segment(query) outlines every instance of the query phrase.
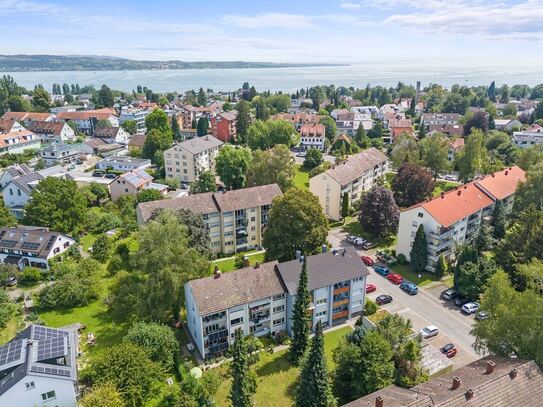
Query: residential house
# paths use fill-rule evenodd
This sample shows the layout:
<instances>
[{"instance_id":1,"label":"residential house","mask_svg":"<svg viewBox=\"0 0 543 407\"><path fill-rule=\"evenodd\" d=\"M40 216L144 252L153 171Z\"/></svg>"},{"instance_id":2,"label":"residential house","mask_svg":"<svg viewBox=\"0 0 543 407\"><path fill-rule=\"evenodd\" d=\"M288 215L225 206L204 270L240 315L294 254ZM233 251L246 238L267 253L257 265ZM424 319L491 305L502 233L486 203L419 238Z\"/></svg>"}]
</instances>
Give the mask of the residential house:
<instances>
[{"instance_id":1,"label":"residential house","mask_svg":"<svg viewBox=\"0 0 543 407\"><path fill-rule=\"evenodd\" d=\"M386 112L382 114L382 116L383 128L388 129L389 129L389 122L394 121L406 120L406 118L405 113L401 112L393 111L386 111Z\"/></svg>"},{"instance_id":2,"label":"residential house","mask_svg":"<svg viewBox=\"0 0 543 407\"><path fill-rule=\"evenodd\" d=\"M179 198L140 203L137 208L137 217L140 224L147 222L156 210L167 209L173 210L186 209L203 216L209 230L210 244L213 252L229 254L261 247L263 231L268 222L269 211L274 198L283 194L277 184L271 184L222 192L211 192L184 196Z\"/></svg>"},{"instance_id":3,"label":"residential house","mask_svg":"<svg viewBox=\"0 0 543 407\"><path fill-rule=\"evenodd\" d=\"M202 117L204 117L210 120L221 110L220 105L216 104L213 104L209 106L204 106L196 107L188 104L180 107L179 109L179 113L177 116L178 121L183 129L191 128L193 121L197 120Z\"/></svg>"},{"instance_id":4,"label":"residential house","mask_svg":"<svg viewBox=\"0 0 543 407\"><path fill-rule=\"evenodd\" d=\"M403 135L407 135L412 136L414 135L414 130L410 119L405 119L395 120L396 119L388 121L388 128L390 131L390 138L383 137L384 143L393 143L398 138Z\"/></svg>"},{"instance_id":5,"label":"residential house","mask_svg":"<svg viewBox=\"0 0 543 407\"><path fill-rule=\"evenodd\" d=\"M270 120L284 120L290 123L299 131L303 125L312 125L320 123L320 120L326 116L321 115L306 113L302 112L300 113L279 113L270 117Z\"/></svg>"},{"instance_id":6,"label":"residential house","mask_svg":"<svg viewBox=\"0 0 543 407\"><path fill-rule=\"evenodd\" d=\"M180 129L180 135L182 140L193 139L191 138L197 137L197 129L194 129L190 128L188 129Z\"/></svg>"},{"instance_id":7,"label":"residential house","mask_svg":"<svg viewBox=\"0 0 543 407\"><path fill-rule=\"evenodd\" d=\"M291 333L292 325L292 311L302 264L302 256L297 259L283 263L273 261L225 273L216 269L213 276L192 280L185 284L185 300L187 315L187 325L195 345L204 359L225 352L233 341L235 331L241 329L244 335L264 336L287 332ZM359 314L363 308L365 293L365 281L369 271L354 248L351 247L337 251L321 253L307 258L308 286L311 297L310 315L311 329L315 329L317 322L321 322L324 327L335 326Z\"/></svg>"},{"instance_id":8,"label":"residential house","mask_svg":"<svg viewBox=\"0 0 543 407\"><path fill-rule=\"evenodd\" d=\"M120 126L96 126L94 133L94 137L102 139L109 143L117 143L127 145L131 137L129 133Z\"/></svg>"},{"instance_id":9,"label":"residential house","mask_svg":"<svg viewBox=\"0 0 543 407\"><path fill-rule=\"evenodd\" d=\"M0 347L0 405L23 407L48 406L76 407L79 394L77 368L77 357L79 352L78 335L77 327L53 328L32 324L20 332L11 340Z\"/></svg>"},{"instance_id":10,"label":"residential house","mask_svg":"<svg viewBox=\"0 0 543 407\"><path fill-rule=\"evenodd\" d=\"M420 121L420 125L424 125L426 128L426 130L429 130L429 126L434 125L458 125L461 115L457 113L422 113Z\"/></svg>"},{"instance_id":11,"label":"residential house","mask_svg":"<svg viewBox=\"0 0 543 407\"><path fill-rule=\"evenodd\" d=\"M307 150L311 148L315 148L321 151L325 152L325 125L318 123L320 124L307 124L303 125L300 129L300 137L301 135L300 148L303 150Z\"/></svg>"},{"instance_id":12,"label":"residential house","mask_svg":"<svg viewBox=\"0 0 543 407\"><path fill-rule=\"evenodd\" d=\"M34 267L45 270L49 269L49 260L57 255L66 251L71 245L75 244L75 240L70 237L57 232L50 231L46 228L34 227L4 227L0 229L0 262L17 266L19 270L29 267Z\"/></svg>"},{"instance_id":13,"label":"residential house","mask_svg":"<svg viewBox=\"0 0 543 407\"><path fill-rule=\"evenodd\" d=\"M8 133L21 131L25 129L25 127L20 124L17 120L13 119L8 119L0 118L0 133Z\"/></svg>"},{"instance_id":14,"label":"residential house","mask_svg":"<svg viewBox=\"0 0 543 407\"><path fill-rule=\"evenodd\" d=\"M448 159L451 162L453 162L455 158L457 152L464 148L465 143L465 139L463 138L455 138L449 142Z\"/></svg>"},{"instance_id":15,"label":"residential house","mask_svg":"<svg viewBox=\"0 0 543 407\"><path fill-rule=\"evenodd\" d=\"M507 132L511 132L515 129L519 129L522 127L522 123L519 120L515 119L495 119L494 121L495 129L498 130Z\"/></svg>"},{"instance_id":16,"label":"residential house","mask_svg":"<svg viewBox=\"0 0 543 407\"><path fill-rule=\"evenodd\" d=\"M7 153L17 154L27 150L35 149L39 149L41 145L40 138L34 133L24 128L14 131L2 133L0 131L0 155Z\"/></svg>"},{"instance_id":17,"label":"residential house","mask_svg":"<svg viewBox=\"0 0 543 407\"><path fill-rule=\"evenodd\" d=\"M445 258L452 259L458 246L469 244L476 238L479 232L483 218L491 215L496 201L502 201L507 212L511 212L517 185L525 180L525 173L521 168L514 166L461 186L454 190L444 193L433 199L415 205L402 211L400 215L397 243L397 253L405 255L408 261L410 257L410 252L418 227L423 225L428 241L428 271L434 271L437 260L442 254Z\"/></svg>"},{"instance_id":18,"label":"residential house","mask_svg":"<svg viewBox=\"0 0 543 407\"><path fill-rule=\"evenodd\" d=\"M166 179L176 179L184 183L188 183L196 181L202 171L213 169L214 164L214 160L223 144L222 141L212 136L208 136L198 137L178 143L169 149L164 151L164 163L166 175Z\"/></svg>"},{"instance_id":19,"label":"residential house","mask_svg":"<svg viewBox=\"0 0 543 407\"><path fill-rule=\"evenodd\" d=\"M127 194L134 195L146 189L156 189L164 195L168 192L168 186L161 184L153 183L153 177L144 170L140 169L135 169L137 170L127 172L116 178L113 182L109 184L109 188L112 201L115 201L122 196Z\"/></svg>"},{"instance_id":20,"label":"residential house","mask_svg":"<svg viewBox=\"0 0 543 407\"><path fill-rule=\"evenodd\" d=\"M131 120L135 121L136 125L137 131L146 131L145 119L150 112L149 110L144 109L140 108L128 107L122 107L119 118L119 124L123 124L126 121Z\"/></svg>"},{"instance_id":21,"label":"residential house","mask_svg":"<svg viewBox=\"0 0 543 407\"><path fill-rule=\"evenodd\" d=\"M537 124L533 124L525 130L521 131L513 132L512 140L515 145L521 148L528 148L537 145L543 145L543 127Z\"/></svg>"},{"instance_id":22,"label":"residential house","mask_svg":"<svg viewBox=\"0 0 543 407\"><path fill-rule=\"evenodd\" d=\"M341 134L345 134L351 137L355 136L359 127L363 126L365 130L370 130L373 126L373 122L371 118L371 115L367 114L352 112L348 112L346 113L341 113L337 114L336 124L338 133Z\"/></svg>"},{"instance_id":23,"label":"residential house","mask_svg":"<svg viewBox=\"0 0 543 407\"><path fill-rule=\"evenodd\" d=\"M27 112L6 112L3 116L4 119L13 119L21 123L25 123L33 121L55 121L55 115L51 113Z\"/></svg>"},{"instance_id":24,"label":"residential house","mask_svg":"<svg viewBox=\"0 0 543 407\"><path fill-rule=\"evenodd\" d=\"M72 121L76 123L78 131L84 132L87 136L93 136L98 121L105 120L109 122L111 126L118 127L119 123L118 117L113 109L106 108L102 109L71 112L61 112L56 115L57 119L67 122Z\"/></svg>"},{"instance_id":25,"label":"residential house","mask_svg":"<svg viewBox=\"0 0 543 407\"><path fill-rule=\"evenodd\" d=\"M145 133L137 133L133 135L132 136L128 143L128 148L129 152L136 151L142 151L144 143L145 143L146 135Z\"/></svg>"},{"instance_id":26,"label":"residential house","mask_svg":"<svg viewBox=\"0 0 543 407\"><path fill-rule=\"evenodd\" d=\"M73 141L76 135L74 130L65 122L57 121L32 121L27 123L26 128L40 137L43 144L65 143L68 141Z\"/></svg>"},{"instance_id":27,"label":"residential house","mask_svg":"<svg viewBox=\"0 0 543 407\"><path fill-rule=\"evenodd\" d=\"M377 149L372 147L357 154L349 157L346 161L322 173L310 178L309 183L309 188L311 192L317 196L326 216L334 220L339 220L341 217L341 210L343 195L347 193L350 204L358 200L363 192L370 189L380 177L382 177L389 169L389 162L386 156Z\"/></svg>"},{"instance_id":28,"label":"residential house","mask_svg":"<svg viewBox=\"0 0 543 407\"><path fill-rule=\"evenodd\" d=\"M543 399L543 372L534 361L528 361L516 358L507 358L489 355L451 372L431 378L425 382L408 389L395 385L391 385L347 404L344 407L486 407L506 406L513 407L540 406Z\"/></svg>"},{"instance_id":29,"label":"residential house","mask_svg":"<svg viewBox=\"0 0 543 407\"><path fill-rule=\"evenodd\" d=\"M81 144L65 144L51 144L40 151L40 156L44 161L47 167L59 164L63 165L65 164L74 163L79 160L82 155L84 155Z\"/></svg>"},{"instance_id":30,"label":"residential house","mask_svg":"<svg viewBox=\"0 0 543 407\"><path fill-rule=\"evenodd\" d=\"M149 159L134 158L127 156L109 156L96 163L96 169L103 170L111 170L125 172L131 171L139 169L145 169L151 167L151 160Z\"/></svg>"},{"instance_id":31,"label":"residential house","mask_svg":"<svg viewBox=\"0 0 543 407\"><path fill-rule=\"evenodd\" d=\"M340 109L334 109L330 112L330 116L335 120L337 120L339 115L351 113L350 109L342 108Z\"/></svg>"},{"instance_id":32,"label":"residential house","mask_svg":"<svg viewBox=\"0 0 543 407\"><path fill-rule=\"evenodd\" d=\"M441 133L449 137L463 137L464 127L460 124L432 124L427 127L427 135L431 135L435 133Z\"/></svg>"},{"instance_id":33,"label":"residential house","mask_svg":"<svg viewBox=\"0 0 543 407\"><path fill-rule=\"evenodd\" d=\"M236 127L236 123L237 111L231 111L227 112L223 112L211 118L212 136L224 142L228 142L231 140L235 140L237 134Z\"/></svg>"},{"instance_id":34,"label":"residential house","mask_svg":"<svg viewBox=\"0 0 543 407\"><path fill-rule=\"evenodd\" d=\"M124 145L118 143L112 142L106 139L98 138L90 138L83 143L85 151L91 154L97 155L101 157L106 157L119 154L126 151Z\"/></svg>"},{"instance_id":35,"label":"residential house","mask_svg":"<svg viewBox=\"0 0 543 407\"><path fill-rule=\"evenodd\" d=\"M4 188L9 182L18 177L30 174L33 170L25 164L13 164L5 169L0 178L0 190Z\"/></svg>"}]
</instances>

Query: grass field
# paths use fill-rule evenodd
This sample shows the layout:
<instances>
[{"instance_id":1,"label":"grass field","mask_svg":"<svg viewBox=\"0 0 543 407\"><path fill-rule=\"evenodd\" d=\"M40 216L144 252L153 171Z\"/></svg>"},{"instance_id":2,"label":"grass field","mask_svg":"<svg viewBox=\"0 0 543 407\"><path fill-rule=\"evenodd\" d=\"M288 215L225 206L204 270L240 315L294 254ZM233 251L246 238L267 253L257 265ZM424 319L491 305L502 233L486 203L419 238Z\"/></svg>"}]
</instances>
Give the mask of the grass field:
<instances>
[{"instance_id":1,"label":"grass field","mask_svg":"<svg viewBox=\"0 0 543 407\"><path fill-rule=\"evenodd\" d=\"M434 197L439 196L442 192L446 192L460 185L461 184L453 182L445 181L436 181L436 185L433 191L433 195Z\"/></svg>"},{"instance_id":2,"label":"grass field","mask_svg":"<svg viewBox=\"0 0 543 407\"><path fill-rule=\"evenodd\" d=\"M4 344L13 338L17 332L19 328L19 318L17 317L13 317L13 318L9 320L4 328L0 330L0 345Z\"/></svg>"},{"instance_id":3,"label":"grass field","mask_svg":"<svg viewBox=\"0 0 543 407\"><path fill-rule=\"evenodd\" d=\"M273 354L263 352L259 361L252 367L257 376L257 391L255 397L255 405L272 407L281 406L292 406L296 382L299 372L298 368L292 366L288 359L288 351L284 350ZM349 326L344 328L329 332L324 334L325 350L329 373L335 368L332 358L333 352L342 337L352 329ZM223 379L215 397L218 406L229 406L228 394L230 390L231 382L227 377L227 367L223 365L220 368L214 369L211 372L220 374Z\"/></svg>"},{"instance_id":4,"label":"grass field","mask_svg":"<svg viewBox=\"0 0 543 407\"><path fill-rule=\"evenodd\" d=\"M423 286L439 280L439 278L430 272L423 272L419 280L417 273L412 271L409 265L393 264L390 268L393 272L402 275L406 279L415 284L419 286Z\"/></svg>"},{"instance_id":5,"label":"grass field","mask_svg":"<svg viewBox=\"0 0 543 407\"><path fill-rule=\"evenodd\" d=\"M294 182L296 187L300 189L308 190L309 188L309 170L307 170L300 164L296 164L295 169Z\"/></svg>"},{"instance_id":6,"label":"grass field","mask_svg":"<svg viewBox=\"0 0 543 407\"><path fill-rule=\"evenodd\" d=\"M231 257L233 258L219 259L211 262L210 269L213 270L215 265L218 265L220 270L223 272L228 272L235 269L234 261L235 263L235 257ZM265 252L260 252L256 253L256 252L251 253L251 252L243 253L248 256L250 265L254 265L258 260L261 264L264 260Z\"/></svg>"}]
</instances>

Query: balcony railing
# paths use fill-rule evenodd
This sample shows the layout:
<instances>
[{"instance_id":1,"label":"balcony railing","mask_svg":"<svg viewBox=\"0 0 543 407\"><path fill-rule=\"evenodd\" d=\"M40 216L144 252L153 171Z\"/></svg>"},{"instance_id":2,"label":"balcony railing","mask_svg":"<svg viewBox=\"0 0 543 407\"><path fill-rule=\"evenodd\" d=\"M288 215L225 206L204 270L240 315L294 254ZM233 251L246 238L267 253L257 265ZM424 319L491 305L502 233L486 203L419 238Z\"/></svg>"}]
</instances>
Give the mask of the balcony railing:
<instances>
[{"instance_id":1,"label":"balcony railing","mask_svg":"<svg viewBox=\"0 0 543 407\"><path fill-rule=\"evenodd\" d=\"M347 286L345 287L338 288L333 291L333 295L335 296L339 294L344 293L349 291L349 287Z\"/></svg>"},{"instance_id":2,"label":"balcony railing","mask_svg":"<svg viewBox=\"0 0 543 407\"><path fill-rule=\"evenodd\" d=\"M347 309L346 311L341 311L336 313L332 315L332 319L334 320L337 319L348 317L349 313Z\"/></svg>"}]
</instances>

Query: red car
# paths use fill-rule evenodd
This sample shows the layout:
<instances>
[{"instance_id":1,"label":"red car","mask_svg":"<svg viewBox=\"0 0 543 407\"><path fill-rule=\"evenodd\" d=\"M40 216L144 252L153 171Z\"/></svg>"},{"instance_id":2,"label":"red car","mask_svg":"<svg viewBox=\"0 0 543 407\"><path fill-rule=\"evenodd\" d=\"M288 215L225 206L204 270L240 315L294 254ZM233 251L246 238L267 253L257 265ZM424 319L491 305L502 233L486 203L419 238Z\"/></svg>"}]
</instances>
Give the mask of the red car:
<instances>
[{"instance_id":1,"label":"red car","mask_svg":"<svg viewBox=\"0 0 543 407\"><path fill-rule=\"evenodd\" d=\"M397 274L389 274L387 277L388 280L395 284L400 284L403 282L403 278L401 275Z\"/></svg>"},{"instance_id":2,"label":"red car","mask_svg":"<svg viewBox=\"0 0 543 407\"><path fill-rule=\"evenodd\" d=\"M454 357L457 353L457 349L455 348L454 348L450 350L446 353L446 355L449 359L450 358Z\"/></svg>"},{"instance_id":3,"label":"red car","mask_svg":"<svg viewBox=\"0 0 543 407\"><path fill-rule=\"evenodd\" d=\"M373 266L375 262L374 261L371 257L367 256L361 256L361 258L366 266Z\"/></svg>"},{"instance_id":4,"label":"red car","mask_svg":"<svg viewBox=\"0 0 543 407\"><path fill-rule=\"evenodd\" d=\"M372 284L367 284L366 287L366 293L370 293L376 291L376 286Z\"/></svg>"}]
</instances>

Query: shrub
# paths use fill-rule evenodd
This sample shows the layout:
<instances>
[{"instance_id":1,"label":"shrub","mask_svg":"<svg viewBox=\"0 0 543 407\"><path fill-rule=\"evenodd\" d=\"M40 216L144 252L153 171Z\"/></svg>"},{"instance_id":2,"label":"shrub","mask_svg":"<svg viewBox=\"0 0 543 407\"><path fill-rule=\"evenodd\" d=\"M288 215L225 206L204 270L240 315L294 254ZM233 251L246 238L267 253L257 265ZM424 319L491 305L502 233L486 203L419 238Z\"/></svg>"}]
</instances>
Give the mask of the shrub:
<instances>
[{"instance_id":1,"label":"shrub","mask_svg":"<svg viewBox=\"0 0 543 407\"><path fill-rule=\"evenodd\" d=\"M23 284L29 284L37 282L43 280L44 276L43 272L39 269L34 267L27 267L19 274L18 278L19 282Z\"/></svg>"},{"instance_id":2,"label":"shrub","mask_svg":"<svg viewBox=\"0 0 543 407\"><path fill-rule=\"evenodd\" d=\"M368 299L365 304L364 307L364 314L365 316L369 316L374 314L377 312L378 308L377 304L374 302Z\"/></svg>"},{"instance_id":3,"label":"shrub","mask_svg":"<svg viewBox=\"0 0 543 407\"><path fill-rule=\"evenodd\" d=\"M407 260L405 255L401 253L396 256L399 264L403 265L407 264Z\"/></svg>"},{"instance_id":4,"label":"shrub","mask_svg":"<svg viewBox=\"0 0 543 407\"><path fill-rule=\"evenodd\" d=\"M144 349L147 353L152 361L157 362L164 368L170 371L174 366L174 354L179 350L179 345L173 332L168 326L156 323L139 322L134 324L127 334L125 340Z\"/></svg>"},{"instance_id":5,"label":"shrub","mask_svg":"<svg viewBox=\"0 0 543 407\"><path fill-rule=\"evenodd\" d=\"M89 277L81 277L74 274L65 276L60 280L43 288L39 294L38 300L39 306L45 309L56 308L70 308L80 306L84 306L97 299L98 295L93 279Z\"/></svg>"}]
</instances>

